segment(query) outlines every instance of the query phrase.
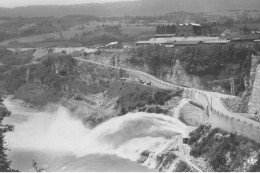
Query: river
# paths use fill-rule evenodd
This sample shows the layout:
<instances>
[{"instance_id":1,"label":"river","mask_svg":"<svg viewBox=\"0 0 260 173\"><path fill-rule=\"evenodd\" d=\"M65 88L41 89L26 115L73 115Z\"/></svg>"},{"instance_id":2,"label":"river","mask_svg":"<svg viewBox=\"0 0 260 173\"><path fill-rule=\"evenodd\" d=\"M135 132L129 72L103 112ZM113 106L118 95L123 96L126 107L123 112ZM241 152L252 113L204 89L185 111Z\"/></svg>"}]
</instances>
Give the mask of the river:
<instances>
[{"instance_id":1,"label":"river","mask_svg":"<svg viewBox=\"0 0 260 173\"><path fill-rule=\"evenodd\" d=\"M80 120L74 118L66 108L59 106L53 110L48 110L40 112L32 108L25 107L18 101L7 99L3 102L12 113L12 116L4 118L3 123L9 124L13 124L15 128L14 131L6 133L5 139L10 150L8 156L12 162L12 167L21 171L35 171L32 166L33 160L36 161L39 168L43 168L47 171L55 171L64 172L69 171L78 172L82 171L87 172L103 172L107 171L112 172L145 172L154 171L153 166L141 166L136 162L139 158L141 153L145 150L150 149L161 150L169 143L171 136L182 135L187 135L188 131L186 126L176 119L162 115L143 113L130 113L124 116L112 119L100 125L93 129L86 128Z\"/></svg>"}]
</instances>

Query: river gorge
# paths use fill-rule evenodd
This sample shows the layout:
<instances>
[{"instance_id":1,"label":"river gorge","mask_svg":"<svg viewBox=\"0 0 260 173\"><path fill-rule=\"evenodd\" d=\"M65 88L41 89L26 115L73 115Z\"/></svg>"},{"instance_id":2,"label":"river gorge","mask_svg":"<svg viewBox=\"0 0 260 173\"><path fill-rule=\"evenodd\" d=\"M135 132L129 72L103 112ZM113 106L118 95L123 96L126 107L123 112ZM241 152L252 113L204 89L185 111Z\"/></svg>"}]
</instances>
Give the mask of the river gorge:
<instances>
[{"instance_id":1,"label":"river gorge","mask_svg":"<svg viewBox=\"0 0 260 173\"><path fill-rule=\"evenodd\" d=\"M14 131L7 132L5 139L10 150L8 156L12 162L12 167L21 171L34 171L32 165L33 161L37 161L37 166L47 171L137 171L141 172L154 171L158 166L158 155L163 152L174 146L178 148L182 142L182 136L187 136L192 128L185 125L175 118L159 114L143 113L128 113L127 115L114 118L107 121L91 129L87 127L79 120L72 116L69 110L62 106L55 105L50 109L39 111L33 108L23 106L20 101L7 98L4 103L8 109L12 112L11 116L4 119L3 123L14 125ZM146 160L140 161L145 150L151 152Z\"/></svg>"}]
</instances>

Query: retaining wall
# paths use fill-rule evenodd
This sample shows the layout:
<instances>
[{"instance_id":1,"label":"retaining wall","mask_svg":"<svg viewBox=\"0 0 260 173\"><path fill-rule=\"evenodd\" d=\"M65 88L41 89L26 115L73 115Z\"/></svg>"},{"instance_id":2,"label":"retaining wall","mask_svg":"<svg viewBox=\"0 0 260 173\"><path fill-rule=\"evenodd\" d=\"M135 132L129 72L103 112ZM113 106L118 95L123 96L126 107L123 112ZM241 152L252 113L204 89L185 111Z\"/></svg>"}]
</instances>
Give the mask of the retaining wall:
<instances>
[{"instance_id":1,"label":"retaining wall","mask_svg":"<svg viewBox=\"0 0 260 173\"><path fill-rule=\"evenodd\" d=\"M260 143L260 127L252 124L245 121L242 121L238 118L228 117L230 116L221 113L214 109L211 109L209 118L210 117L209 122L213 128L220 128L232 133L236 133L240 135L245 136L254 140Z\"/></svg>"}]
</instances>

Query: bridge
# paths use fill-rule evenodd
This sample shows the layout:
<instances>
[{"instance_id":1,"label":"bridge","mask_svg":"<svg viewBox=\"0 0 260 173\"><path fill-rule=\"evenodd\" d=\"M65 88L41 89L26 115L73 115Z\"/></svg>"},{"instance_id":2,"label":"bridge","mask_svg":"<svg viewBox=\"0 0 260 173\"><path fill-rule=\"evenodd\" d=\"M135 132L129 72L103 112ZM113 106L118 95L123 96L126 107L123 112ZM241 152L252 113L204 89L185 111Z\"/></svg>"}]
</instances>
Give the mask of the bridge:
<instances>
[{"instance_id":1,"label":"bridge","mask_svg":"<svg viewBox=\"0 0 260 173\"><path fill-rule=\"evenodd\" d=\"M104 64L83 59L80 57L74 57L74 59L82 63L90 63L102 66L125 71L129 74L129 80L134 81L138 79L145 80L143 81L151 82L151 85L160 89L173 90L178 88L183 89L185 93L191 96L195 99L197 103L202 105L207 110L207 114L209 117L209 123L212 127L217 128L217 127L221 128L230 132L237 133L248 137L260 142L260 122L250 119L240 114L229 111L224 105L221 99L224 98L231 98L236 96L232 96L220 93L207 91L198 89L175 85L164 81L159 79L154 76L141 71L125 68L118 67Z\"/></svg>"}]
</instances>

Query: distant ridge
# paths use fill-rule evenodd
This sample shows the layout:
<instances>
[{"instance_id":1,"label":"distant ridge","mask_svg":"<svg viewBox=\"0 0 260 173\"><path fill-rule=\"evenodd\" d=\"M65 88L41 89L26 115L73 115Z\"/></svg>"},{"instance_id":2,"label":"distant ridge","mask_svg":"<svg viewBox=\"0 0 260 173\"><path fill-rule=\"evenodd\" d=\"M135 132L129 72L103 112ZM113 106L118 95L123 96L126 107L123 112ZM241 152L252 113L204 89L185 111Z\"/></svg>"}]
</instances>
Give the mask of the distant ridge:
<instances>
[{"instance_id":1,"label":"distant ridge","mask_svg":"<svg viewBox=\"0 0 260 173\"><path fill-rule=\"evenodd\" d=\"M194 12L209 12L231 10L260 10L260 0L139 0L137 1L116 2L104 3L105 4L94 3L74 5L56 5L34 6L11 8L0 8L0 16L16 17L20 16L25 17L39 17L52 16L59 17L69 15L92 15L100 17L111 16L123 16L127 13L128 15L137 16L147 16L163 14L171 12L181 11Z\"/></svg>"}]
</instances>

